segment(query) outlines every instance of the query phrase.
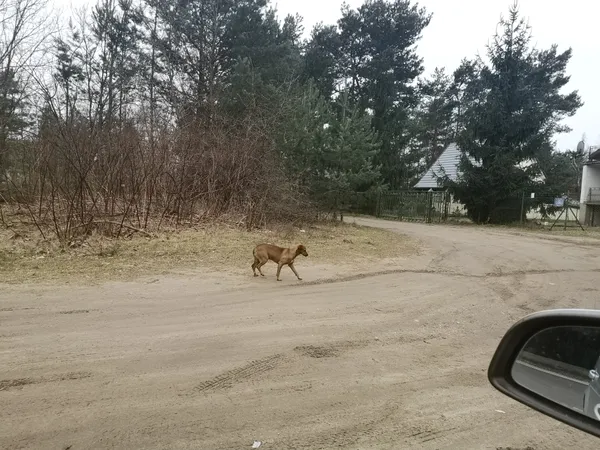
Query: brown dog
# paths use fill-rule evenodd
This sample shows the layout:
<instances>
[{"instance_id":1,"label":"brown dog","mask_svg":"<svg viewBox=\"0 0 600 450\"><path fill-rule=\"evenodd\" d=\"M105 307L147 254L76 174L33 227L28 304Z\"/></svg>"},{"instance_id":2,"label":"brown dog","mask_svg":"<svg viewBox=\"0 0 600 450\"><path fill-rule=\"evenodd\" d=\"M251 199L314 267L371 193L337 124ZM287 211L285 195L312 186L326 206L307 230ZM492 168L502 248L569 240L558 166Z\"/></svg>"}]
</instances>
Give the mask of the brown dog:
<instances>
[{"instance_id":1,"label":"brown dog","mask_svg":"<svg viewBox=\"0 0 600 450\"><path fill-rule=\"evenodd\" d=\"M304 245L299 245L289 248L284 248L268 244L259 244L253 251L254 261L252 265L254 276L257 277L256 268L262 277L264 275L261 270L262 266L271 260L278 264L277 273L277 281L280 281L280 272L283 265L288 265L300 281L302 280L295 269L293 264L296 257L301 254L306 257L308 256L306 249Z\"/></svg>"}]
</instances>

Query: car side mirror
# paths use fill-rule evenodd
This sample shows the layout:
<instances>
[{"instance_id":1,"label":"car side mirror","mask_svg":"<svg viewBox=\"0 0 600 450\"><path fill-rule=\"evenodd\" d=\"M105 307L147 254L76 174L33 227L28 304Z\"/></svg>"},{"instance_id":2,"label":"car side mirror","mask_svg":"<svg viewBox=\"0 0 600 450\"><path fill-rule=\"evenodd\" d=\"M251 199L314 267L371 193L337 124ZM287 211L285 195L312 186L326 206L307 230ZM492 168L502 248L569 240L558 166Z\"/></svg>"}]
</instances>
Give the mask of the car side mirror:
<instances>
[{"instance_id":1,"label":"car side mirror","mask_svg":"<svg viewBox=\"0 0 600 450\"><path fill-rule=\"evenodd\" d=\"M540 412L588 433L600 437L600 310L554 310L532 314L519 321L510 328L501 341L493 357L488 370L488 378L492 385L502 393Z\"/></svg>"}]
</instances>

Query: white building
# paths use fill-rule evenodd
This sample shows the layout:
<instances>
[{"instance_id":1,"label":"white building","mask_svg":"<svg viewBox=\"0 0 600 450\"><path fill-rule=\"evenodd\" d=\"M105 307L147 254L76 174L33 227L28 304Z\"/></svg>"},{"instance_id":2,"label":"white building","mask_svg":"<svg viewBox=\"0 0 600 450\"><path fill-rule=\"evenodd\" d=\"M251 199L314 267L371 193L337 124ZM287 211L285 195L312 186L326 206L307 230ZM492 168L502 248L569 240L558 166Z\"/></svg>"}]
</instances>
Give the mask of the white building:
<instances>
[{"instance_id":1,"label":"white building","mask_svg":"<svg viewBox=\"0 0 600 450\"><path fill-rule=\"evenodd\" d=\"M446 176L452 181L457 181L459 172L458 168L460 163L461 153L460 149L456 143L450 143L431 166L414 187L414 189L421 190L440 190L444 189L438 184L438 180ZM466 210L463 205L455 200L451 194L449 199L448 212L455 215L466 215Z\"/></svg>"},{"instance_id":2,"label":"white building","mask_svg":"<svg viewBox=\"0 0 600 450\"><path fill-rule=\"evenodd\" d=\"M590 151L588 159L584 164L582 173L580 205L579 216L579 220L582 224L590 226L596 226L600 225L600 149Z\"/></svg>"},{"instance_id":3,"label":"white building","mask_svg":"<svg viewBox=\"0 0 600 450\"><path fill-rule=\"evenodd\" d=\"M439 190L444 189L438 184L438 180L446 175L450 181L457 181L459 174L459 166L462 153L460 149L456 143L450 143L435 162L431 166L414 187L416 189L431 190ZM451 196L450 205L450 211L462 214L466 213L464 206L458 202ZM536 209L535 211L529 211L526 215L528 219L538 219L543 217ZM518 163L518 167L524 169L534 163L533 159ZM546 176L542 173L533 179L537 183L544 183ZM478 164L473 158L470 158L473 164ZM600 206L600 190L597 192ZM600 174L600 164L598 167Z\"/></svg>"},{"instance_id":4,"label":"white building","mask_svg":"<svg viewBox=\"0 0 600 450\"><path fill-rule=\"evenodd\" d=\"M459 173L459 166L461 155L461 151L456 143L450 143L419 181L414 187L416 189L440 189L437 180L445 175L452 181L457 181ZM518 164L519 167L524 169L534 163L533 159ZM545 180L545 176L543 173L534 178L534 181L542 184ZM469 158L474 165L478 165L473 158Z\"/></svg>"}]
</instances>

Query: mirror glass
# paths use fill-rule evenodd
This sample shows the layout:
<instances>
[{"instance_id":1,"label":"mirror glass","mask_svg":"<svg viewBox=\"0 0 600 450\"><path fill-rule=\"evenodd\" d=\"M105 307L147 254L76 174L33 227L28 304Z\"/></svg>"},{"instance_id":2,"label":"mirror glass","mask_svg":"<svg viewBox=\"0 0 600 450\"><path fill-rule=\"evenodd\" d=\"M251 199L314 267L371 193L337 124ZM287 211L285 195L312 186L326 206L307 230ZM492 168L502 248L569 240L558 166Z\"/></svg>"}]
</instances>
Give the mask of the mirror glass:
<instances>
[{"instance_id":1,"label":"mirror glass","mask_svg":"<svg viewBox=\"0 0 600 450\"><path fill-rule=\"evenodd\" d=\"M532 337L521 350L511 370L512 377L519 385L552 401L582 413L600 422L600 327L581 327L559 326L542 330Z\"/></svg>"}]
</instances>

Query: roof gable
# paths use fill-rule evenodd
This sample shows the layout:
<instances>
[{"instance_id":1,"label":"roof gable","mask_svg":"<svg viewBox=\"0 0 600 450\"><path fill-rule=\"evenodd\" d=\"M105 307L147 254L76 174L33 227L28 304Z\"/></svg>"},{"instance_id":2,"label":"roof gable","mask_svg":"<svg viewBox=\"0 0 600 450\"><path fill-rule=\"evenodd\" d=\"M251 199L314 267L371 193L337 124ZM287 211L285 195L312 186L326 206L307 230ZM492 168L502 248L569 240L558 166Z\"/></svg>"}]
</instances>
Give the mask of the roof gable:
<instances>
[{"instance_id":1,"label":"roof gable","mask_svg":"<svg viewBox=\"0 0 600 450\"><path fill-rule=\"evenodd\" d=\"M438 182L438 178L443 177L445 175L452 181L457 181L459 172L458 169L462 152L456 143L450 143L439 157L437 161L432 165L414 187L416 189L432 189L439 188ZM526 160L516 166L524 170L535 162L535 160ZM545 181L545 175L542 173L541 175L534 177L533 181L541 183ZM473 164L478 165L473 158L469 158Z\"/></svg>"},{"instance_id":2,"label":"roof gable","mask_svg":"<svg viewBox=\"0 0 600 450\"><path fill-rule=\"evenodd\" d=\"M421 189L438 188L438 177L443 177L445 173L451 181L457 181L458 177L458 167L461 156L461 152L456 143L449 144L436 161L427 171L414 187L414 188Z\"/></svg>"}]
</instances>

